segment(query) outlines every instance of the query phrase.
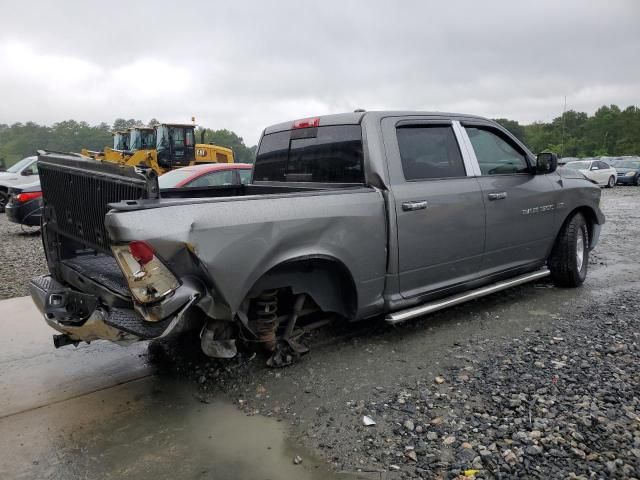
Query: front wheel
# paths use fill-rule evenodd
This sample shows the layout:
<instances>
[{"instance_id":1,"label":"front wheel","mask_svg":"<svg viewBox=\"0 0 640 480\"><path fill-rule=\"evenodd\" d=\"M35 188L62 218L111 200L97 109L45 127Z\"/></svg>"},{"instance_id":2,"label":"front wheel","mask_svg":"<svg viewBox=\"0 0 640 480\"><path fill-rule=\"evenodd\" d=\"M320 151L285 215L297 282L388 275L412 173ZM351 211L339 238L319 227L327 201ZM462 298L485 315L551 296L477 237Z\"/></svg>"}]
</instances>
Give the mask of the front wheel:
<instances>
[{"instance_id":1,"label":"front wheel","mask_svg":"<svg viewBox=\"0 0 640 480\"><path fill-rule=\"evenodd\" d=\"M635 183L636 186L640 186L640 174L638 174L636 178Z\"/></svg>"},{"instance_id":2,"label":"front wheel","mask_svg":"<svg viewBox=\"0 0 640 480\"><path fill-rule=\"evenodd\" d=\"M589 254L589 234L586 220L582 214L577 213L566 222L561 231L558 237L548 260L548 266L553 280L556 285L562 287L579 287L584 281L587 274Z\"/></svg>"},{"instance_id":3,"label":"front wheel","mask_svg":"<svg viewBox=\"0 0 640 480\"><path fill-rule=\"evenodd\" d=\"M615 184L615 180L614 176L611 176L608 181L607 185L605 186L608 188L613 188Z\"/></svg>"}]
</instances>

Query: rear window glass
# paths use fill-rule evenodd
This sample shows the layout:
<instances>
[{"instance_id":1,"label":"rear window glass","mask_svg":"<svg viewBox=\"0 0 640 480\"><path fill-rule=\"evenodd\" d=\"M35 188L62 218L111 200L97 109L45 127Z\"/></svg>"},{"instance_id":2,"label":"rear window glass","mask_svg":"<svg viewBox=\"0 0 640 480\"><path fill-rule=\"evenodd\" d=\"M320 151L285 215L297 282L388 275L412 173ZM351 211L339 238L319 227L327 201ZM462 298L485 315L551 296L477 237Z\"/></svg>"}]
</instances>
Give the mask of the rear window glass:
<instances>
[{"instance_id":1,"label":"rear window glass","mask_svg":"<svg viewBox=\"0 0 640 480\"><path fill-rule=\"evenodd\" d=\"M253 174L253 181L304 182L333 183L364 183L362 138L361 127L357 125L338 125L279 132L265 135L260 143Z\"/></svg>"}]
</instances>

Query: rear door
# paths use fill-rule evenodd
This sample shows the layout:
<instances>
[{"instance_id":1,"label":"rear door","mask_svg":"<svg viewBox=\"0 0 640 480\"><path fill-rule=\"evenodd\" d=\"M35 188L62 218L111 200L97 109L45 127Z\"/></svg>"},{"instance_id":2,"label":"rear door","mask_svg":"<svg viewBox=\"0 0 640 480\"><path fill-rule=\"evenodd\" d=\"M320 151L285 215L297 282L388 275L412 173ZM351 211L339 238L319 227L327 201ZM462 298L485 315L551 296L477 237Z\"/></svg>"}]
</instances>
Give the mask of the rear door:
<instances>
[{"instance_id":1,"label":"rear door","mask_svg":"<svg viewBox=\"0 0 640 480\"><path fill-rule=\"evenodd\" d=\"M399 286L402 296L411 297L466 281L477 275L484 248L485 211L480 186L463 158L454 126L452 121L415 117L407 118L394 117L383 119L382 126L392 185L392 205L396 212Z\"/></svg>"},{"instance_id":2,"label":"rear door","mask_svg":"<svg viewBox=\"0 0 640 480\"><path fill-rule=\"evenodd\" d=\"M463 123L464 130L480 170L478 179L486 206L486 245L481 269L485 275L533 263L545 258L553 241L555 207L553 191L556 190L547 176L532 173L534 158L527 152L509 135L500 129L488 123Z\"/></svg>"}]
</instances>

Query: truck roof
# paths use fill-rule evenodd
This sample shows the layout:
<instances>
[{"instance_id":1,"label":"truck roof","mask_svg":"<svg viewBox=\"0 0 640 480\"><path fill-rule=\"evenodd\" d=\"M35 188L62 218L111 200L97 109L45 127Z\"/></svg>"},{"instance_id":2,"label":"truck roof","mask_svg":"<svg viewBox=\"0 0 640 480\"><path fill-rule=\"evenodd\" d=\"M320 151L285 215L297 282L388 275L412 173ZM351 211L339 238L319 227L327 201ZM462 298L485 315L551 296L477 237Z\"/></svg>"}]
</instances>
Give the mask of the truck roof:
<instances>
[{"instance_id":1,"label":"truck roof","mask_svg":"<svg viewBox=\"0 0 640 480\"><path fill-rule=\"evenodd\" d=\"M431 111L417 111L395 110L385 110L381 111L358 111L326 115L313 116L307 118L319 118L321 126L341 125L350 124L359 124L365 116L370 117L382 118L392 116L404 116L413 115L452 118L488 120L484 117L474 115L455 113ZM301 119L297 119L268 126L263 133L268 134L292 129L293 123Z\"/></svg>"}]
</instances>

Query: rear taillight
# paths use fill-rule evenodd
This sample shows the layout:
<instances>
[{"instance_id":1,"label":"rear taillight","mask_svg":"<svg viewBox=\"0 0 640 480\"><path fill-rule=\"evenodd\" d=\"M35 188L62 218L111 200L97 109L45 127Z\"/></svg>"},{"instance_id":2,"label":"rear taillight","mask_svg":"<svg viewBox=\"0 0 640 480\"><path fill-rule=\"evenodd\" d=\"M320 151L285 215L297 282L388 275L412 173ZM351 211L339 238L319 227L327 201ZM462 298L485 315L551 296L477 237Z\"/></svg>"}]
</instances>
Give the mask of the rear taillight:
<instances>
[{"instance_id":1,"label":"rear taillight","mask_svg":"<svg viewBox=\"0 0 640 480\"><path fill-rule=\"evenodd\" d=\"M180 285L177 279L158 257L152 246L146 242L140 241L133 241L128 244L111 247L115 258L126 279L134 298L141 303L152 303L163 299L175 291Z\"/></svg>"},{"instance_id":2,"label":"rear taillight","mask_svg":"<svg viewBox=\"0 0 640 480\"><path fill-rule=\"evenodd\" d=\"M130 252L134 259L144 266L153 260L155 253L154 249L148 243L140 241L134 241L129 243L128 247Z\"/></svg>"},{"instance_id":3,"label":"rear taillight","mask_svg":"<svg viewBox=\"0 0 640 480\"><path fill-rule=\"evenodd\" d=\"M21 193L15 196L15 201L19 203L25 203L31 200L33 200L42 197L42 192L28 192L24 193Z\"/></svg>"},{"instance_id":4,"label":"rear taillight","mask_svg":"<svg viewBox=\"0 0 640 480\"><path fill-rule=\"evenodd\" d=\"M305 128L319 127L320 123L320 118L318 117L314 117L316 118L312 118L302 119L294 121L292 129L296 129Z\"/></svg>"}]
</instances>

